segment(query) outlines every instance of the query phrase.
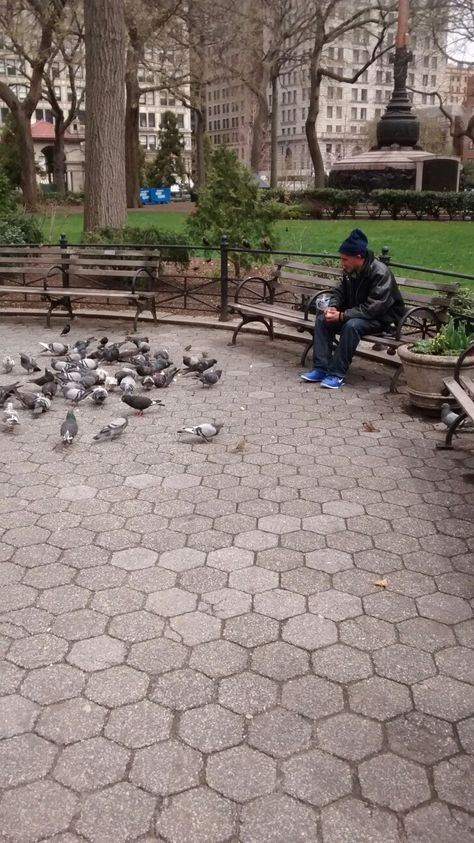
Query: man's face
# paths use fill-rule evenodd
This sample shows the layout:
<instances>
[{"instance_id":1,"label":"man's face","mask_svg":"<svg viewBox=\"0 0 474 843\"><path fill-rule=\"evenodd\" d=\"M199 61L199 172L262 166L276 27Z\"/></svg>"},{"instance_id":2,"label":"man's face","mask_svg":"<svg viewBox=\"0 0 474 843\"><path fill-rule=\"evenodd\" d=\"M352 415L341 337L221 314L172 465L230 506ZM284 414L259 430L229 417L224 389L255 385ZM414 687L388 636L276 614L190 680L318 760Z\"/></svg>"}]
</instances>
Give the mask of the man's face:
<instances>
[{"instance_id":1,"label":"man's face","mask_svg":"<svg viewBox=\"0 0 474 843\"><path fill-rule=\"evenodd\" d=\"M340 257L341 264L344 270L349 274L360 271L364 263L364 258L359 255L355 256L343 254L341 254Z\"/></svg>"}]
</instances>

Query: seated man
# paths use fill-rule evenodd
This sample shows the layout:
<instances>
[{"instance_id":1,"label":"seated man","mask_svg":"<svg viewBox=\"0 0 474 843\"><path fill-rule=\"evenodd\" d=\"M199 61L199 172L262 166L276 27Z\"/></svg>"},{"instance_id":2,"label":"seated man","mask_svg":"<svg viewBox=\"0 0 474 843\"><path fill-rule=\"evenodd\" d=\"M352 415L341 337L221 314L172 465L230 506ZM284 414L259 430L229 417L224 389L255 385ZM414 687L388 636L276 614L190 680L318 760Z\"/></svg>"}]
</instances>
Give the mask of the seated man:
<instances>
[{"instance_id":1,"label":"seated man","mask_svg":"<svg viewBox=\"0 0 474 843\"><path fill-rule=\"evenodd\" d=\"M337 389L342 386L360 339L367 334L379 333L398 323L404 314L404 303L396 281L390 269L369 250L367 236L359 229L354 229L339 249L343 271L342 279L332 293L327 309L316 317L314 335L313 369L301 375L303 380L321 384L324 388ZM339 342L334 349L336 334L339 334Z\"/></svg>"}]
</instances>

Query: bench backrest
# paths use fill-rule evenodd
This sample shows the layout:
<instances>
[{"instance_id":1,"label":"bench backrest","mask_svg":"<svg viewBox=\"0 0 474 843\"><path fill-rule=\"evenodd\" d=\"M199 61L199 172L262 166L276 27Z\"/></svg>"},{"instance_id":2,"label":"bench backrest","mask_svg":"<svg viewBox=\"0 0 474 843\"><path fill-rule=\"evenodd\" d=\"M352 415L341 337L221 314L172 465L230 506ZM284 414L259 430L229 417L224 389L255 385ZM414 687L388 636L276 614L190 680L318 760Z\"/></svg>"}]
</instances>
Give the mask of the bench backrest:
<instances>
[{"instance_id":1,"label":"bench backrest","mask_svg":"<svg viewBox=\"0 0 474 843\"><path fill-rule=\"evenodd\" d=\"M331 290L338 284L343 272L339 267L317 264L289 261L285 261L276 265L276 270L270 281L273 286L276 298L281 294L285 295L292 294L297 298L312 296L317 289ZM455 282L445 282L441 283L402 277L397 277L397 282L404 299L405 303L430 306L440 310L447 307L449 301L457 292L459 285Z\"/></svg>"},{"instance_id":2,"label":"bench backrest","mask_svg":"<svg viewBox=\"0 0 474 843\"><path fill-rule=\"evenodd\" d=\"M0 246L0 267L21 271L30 267L34 270L38 267L60 265L64 268L97 266L103 268L124 267L130 267L132 272L142 266L147 267L153 266L159 270L161 264L160 251L152 247L138 250L111 248L99 249L93 246L76 250L72 247L62 249L57 246Z\"/></svg>"}]
</instances>

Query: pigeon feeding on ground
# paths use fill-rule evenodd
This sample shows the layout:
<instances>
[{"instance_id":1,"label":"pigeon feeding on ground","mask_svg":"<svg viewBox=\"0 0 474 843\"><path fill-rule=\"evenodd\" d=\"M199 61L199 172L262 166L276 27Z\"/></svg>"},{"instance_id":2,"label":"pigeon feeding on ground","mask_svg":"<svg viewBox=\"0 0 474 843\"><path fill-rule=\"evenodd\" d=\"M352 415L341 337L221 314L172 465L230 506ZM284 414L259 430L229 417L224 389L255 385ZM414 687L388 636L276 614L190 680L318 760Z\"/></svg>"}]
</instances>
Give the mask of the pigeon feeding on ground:
<instances>
[{"instance_id":1,"label":"pigeon feeding on ground","mask_svg":"<svg viewBox=\"0 0 474 843\"><path fill-rule=\"evenodd\" d=\"M63 394L65 399L77 403L81 401L91 394L91 389L86 389L81 386L77 384L72 383L70 384L65 384L62 388Z\"/></svg>"},{"instance_id":2,"label":"pigeon feeding on ground","mask_svg":"<svg viewBox=\"0 0 474 843\"><path fill-rule=\"evenodd\" d=\"M33 371L36 372L40 372L41 368L37 364L35 359L29 355L25 353L20 353L20 362L22 367L29 373Z\"/></svg>"},{"instance_id":3,"label":"pigeon feeding on ground","mask_svg":"<svg viewBox=\"0 0 474 843\"><path fill-rule=\"evenodd\" d=\"M13 358L8 355L4 358L3 357L2 365L3 371L6 373L10 373L13 369L15 365L15 362Z\"/></svg>"},{"instance_id":4,"label":"pigeon feeding on ground","mask_svg":"<svg viewBox=\"0 0 474 843\"><path fill-rule=\"evenodd\" d=\"M52 342L50 343L38 342L41 347L41 354L49 353L55 356L59 356L66 355L69 350L69 345L63 343L57 342Z\"/></svg>"},{"instance_id":5,"label":"pigeon feeding on ground","mask_svg":"<svg viewBox=\"0 0 474 843\"><path fill-rule=\"evenodd\" d=\"M48 397L43 394L39 394L41 395L37 395L35 403L33 409L33 416L38 416L48 411L51 407L51 401Z\"/></svg>"},{"instance_id":6,"label":"pigeon feeding on ground","mask_svg":"<svg viewBox=\"0 0 474 843\"><path fill-rule=\"evenodd\" d=\"M218 370L206 371L203 373L196 373L195 377L205 386L210 387L215 385L220 379L222 374L222 370Z\"/></svg>"},{"instance_id":7,"label":"pigeon feeding on ground","mask_svg":"<svg viewBox=\"0 0 474 843\"><path fill-rule=\"evenodd\" d=\"M202 373L207 370L213 367L217 362L217 360L213 358L207 359L201 358L195 363L194 363L185 370L184 375L192 373Z\"/></svg>"},{"instance_id":8,"label":"pigeon feeding on ground","mask_svg":"<svg viewBox=\"0 0 474 843\"><path fill-rule=\"evenodd\" d=\"M153 377L152 376L148 375L142 378L142 387L147 391L149 391L154 388L155 384Z\"/></svg>"},{"instance_id":9,"label":"pigeon feeding on ground","mask_svg":"<svg viewBox=\"0 0 474 843\"><path fill-rule=\"evenodd\" d=\"M60 336L64 336L68 334L69 333L71 329L71 326L68 322L64 327L60 333Z\"/></svg>"},{"instance_id":10,"label":"pigeon feeding on ground","mask_svg":"<svg viewBox=\"0 0 474 843\"><path fill-rule=\"evenodd\" d=\"M441 406L441 422L449 427L458 419L459 413L455 412L448 403L443 403ZM462 427L464 423L460 423L460 427Z\"/></svg>"},{"instance_id":11,"label":"pigeon feeding on ground","mask_svg":"<svg viewBox=\"0 0 474 843\"><path fill-rule=\"evenodd\" d=\"M108 425L106 425L92 438L97 441L102 441L108 439L114 439L120 436L128 425L128 419L123 417L114 418Z\"/></svg>"},{"instance_id":12,"label":"pigeon feeding on ground","mask_svg":"<svg viewBox=\"0 0 474 843\"><path fill-rule=\"evenodd\" d=\"M0 387L0 406L4 406L5 402L13 395L15 395L17 387L21 384L18 380L17 382L4 387Z\"/></svg>"},{"instance_id":13,"label":"pigeon feeding on ground","mask_svg":"<svg viewBox=\"0 0 474 843\"><path fill-rule=\"evenodd\" d=\"M5 429L11 432L16 426L20 424L18 415L14 411L13 407L13 403L9 402L6 407L4 411L4 423Z\"/></svg>"},{"instance_id":14,"label":"pigeon feeding on ground","mask_svg":"<svg viewBox=\"0 0 474 843\"><path fill-rule=\"evenodd\" d=\"M55 380L49 381L41 386L41 393L51 399L56 395L57 390L58 386Z\"/></svg>"},{"instance_id":15,"label":"pigeon feeding on ground","mask_svg":"<svg viewBox=\"0 0 474 843\"><path fill-rule=\"evenodd\" d=\"M90 396L92 401L97 405L103 405L108 396L107 390L102 386L96 386L92 391Z\"/></svg>"},{"instance_id":16,"label":"pigeon feeding on ground","mask_svg":"<svg viewBox=\"0 0 474 843\"><path fill-rule=\"evenodd\" d=\"M62 423L60 429L60 433L63 443L68 446L71 445L78 432L78 426L74 411L70 409L67 413L66 418Z\"/></svg>"},{"instance_id":17,"label":"pigeon feeding on ground","mask_svg":"<svg viewBox=\"0 0 474 843\"><path fill-rule=\"evenodd\" d=\"M51 381L54 381L55 377L53 372L49 369L45 367L45 371L43 375L35 379L32 379L28 382L41 386Z\"/></svg>"},{"instance_id":18,"label":"pigeon feeding on ground","mask_svg":"<svg viewBox=\"0 0 474 843\"><path fill-rule=\"evenodd\" d=\"M158 372L153 375L153 379L154 385L158 388L167 388L172 382L176 376L181 370L176 367L168 369L166 372Z\"/></svg>"},{"instance_id":19,"label":"pigeon feeding on ground","mask_svg":"<svg viewBox=\"0 0 474 843\"><path fill-rule=\"evenodd\" d=\"M145 410L153 406L163 405L161 400L154 400L143 395L125 394L120 399L129 406L136 410L136 414L142 416Z\"/></svg>"},{"instance_id":20,"label":"pigeon feeding on ground","mask_svg":"<svg viewBox=\"0 0 474 843\"><path fill-rule=\"evenodd\" d=\"M120 390L125 394L129 394L133 393L136 385L135 381L132 377L128 376L121 379L119 386Z\"/></svg>"},{"instance_id":21,"label":"pigeon feeding on ground","mask_svg":"<svg viewBox=\"0 0 474 843\"><path fill-rule=\"evenodd\" d=\"M37 400L40 395L39 393L29 393L19 392L15 389L14 394L15 396L25 409L33 410L35 406Z\"/></svg>"},{"instance_id":22,"label":"pigeon feeding on ground","mask_svg":"<svg viewBox=\"0 0 474 843\"><path fill-rule=\"evenodd\" d=\"M219 433L223 426L223 423L204 423L190 427L183 427L178 430L178 434L186 433L191 435L195 435L207 442L211 441Z\"/></svg>"}]
</instances>

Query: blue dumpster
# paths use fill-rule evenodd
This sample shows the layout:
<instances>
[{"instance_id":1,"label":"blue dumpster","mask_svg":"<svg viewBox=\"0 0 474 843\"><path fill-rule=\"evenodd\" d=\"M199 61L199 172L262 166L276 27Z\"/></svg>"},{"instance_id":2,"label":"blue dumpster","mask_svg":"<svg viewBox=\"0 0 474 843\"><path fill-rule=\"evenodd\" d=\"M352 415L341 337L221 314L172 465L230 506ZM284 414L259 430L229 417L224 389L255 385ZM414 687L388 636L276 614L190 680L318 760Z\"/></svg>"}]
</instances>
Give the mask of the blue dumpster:
<instances>
[{"instance_id":1,"label":"blue dumpster","mask_svg":"<svg viewBox=\"0 0 474 843\"><path fill-rule=\"evenodd\" d=\"M169 187L163 188L149 188L150 200L151 204L168 204L171 199L171 191Z\"/></svg>"},{"instance_id":2,"label":"blue dumpster","mask_svg":"<svg viewBox=\"0 0 474 843\"><path fill-rule=\"evenodd\" d=\"M146 205L151 204L150 189L148 188L141 188L140 191L140 201L142 205Z\"/></svg>"}]
</instances>

